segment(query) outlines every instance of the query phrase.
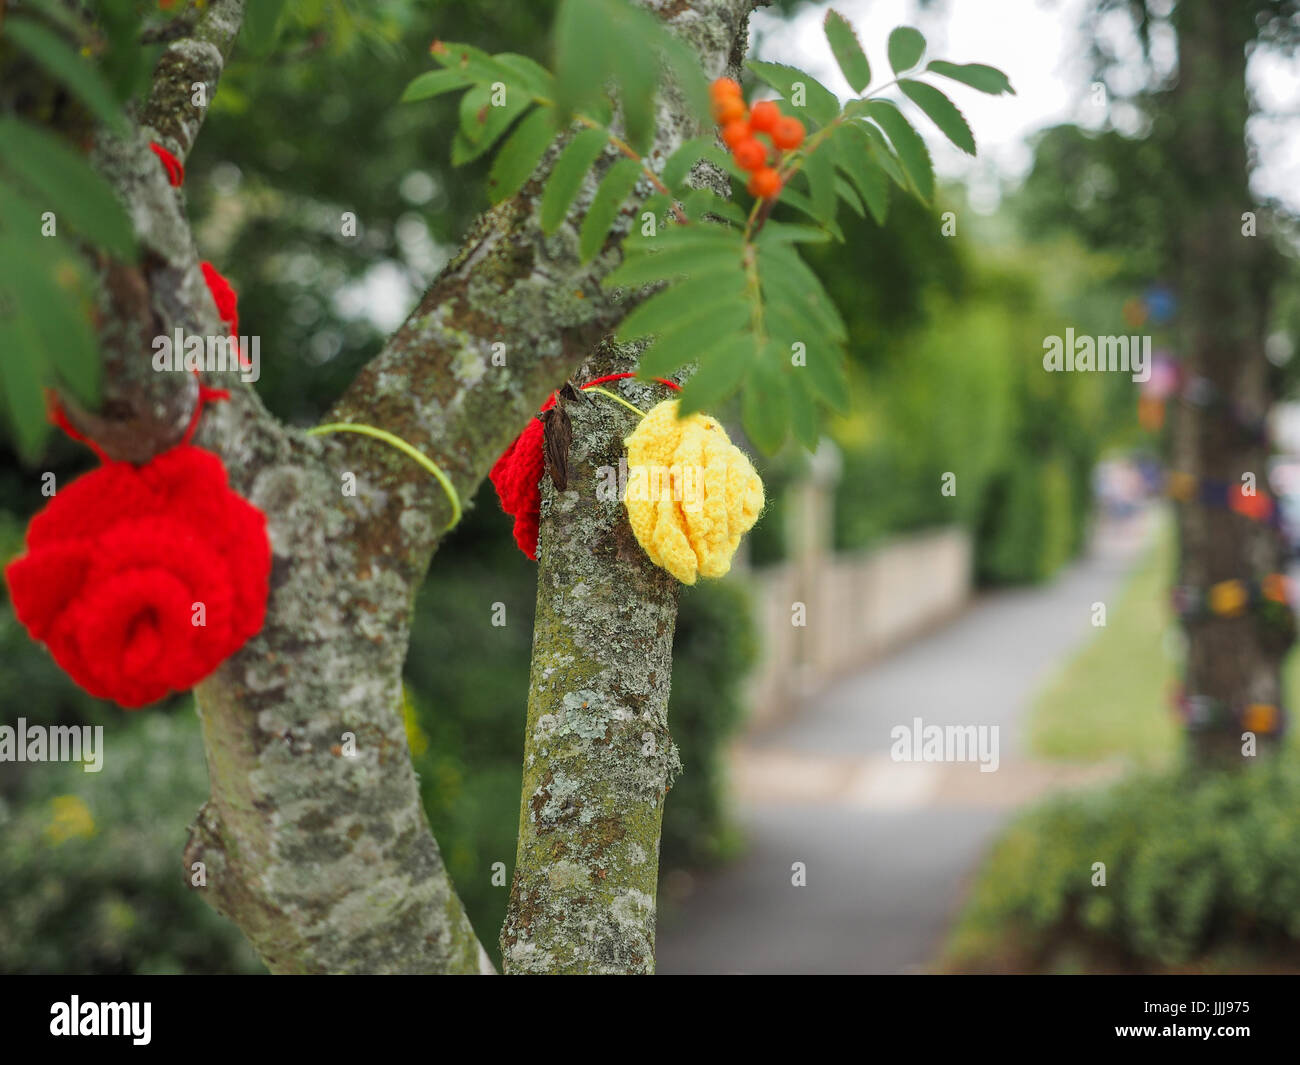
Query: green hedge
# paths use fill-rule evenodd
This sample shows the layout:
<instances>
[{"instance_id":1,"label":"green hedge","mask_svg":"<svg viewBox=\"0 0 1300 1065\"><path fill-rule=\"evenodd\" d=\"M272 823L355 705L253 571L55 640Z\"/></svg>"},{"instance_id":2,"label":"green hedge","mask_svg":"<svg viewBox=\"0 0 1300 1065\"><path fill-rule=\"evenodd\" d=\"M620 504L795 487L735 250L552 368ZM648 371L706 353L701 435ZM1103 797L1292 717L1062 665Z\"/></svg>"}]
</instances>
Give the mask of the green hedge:
<instances>
[{"instance_id":1,"label":"green hedge","mask_svg":"<svg viewBox=\"0 0 1300 1065\"><path fill-rule=\"evenodd\" d=\"M53 763L28 766L20 802L0 803L0 973L232 973L265 971L239 930L216 914L188 884L181 858L189 824L208 793L198 720L190 709L174 713L152 712L105 730L103 767L99 773L85 773L79 764Z\"/></svg>"},{"instance_id":2,"label":"green hedge","mask_svg":"<svg viewBox=\"0 0 1300 1065\"><path fill-rule=\"evenodd\" d=\"M1067 464L1059 458L1043 463L1020 462L995 477L986 498L976 537L976 573L981 583L1034 582L1048 577L1073 556L1081 539L1083 523L1075 512L1075 497Z\"/></svg>"},{"instance_id":3,"label":"green hedge","mask_svg":"<svg viewBox=\"0 0 1300 1065\"><path fill-rule=\"evenodd\" d=\"M1300 759L1286 752L1238 772L1195 772L1184 767L1170 774L1134 776L1100 793L1057 799L1021 818L998 842L982 869L950 945L948 963L962 969L1111 967L1148 969L1174 966L1220 968L1300 965L1300 837L1295 820L1300 804ZM1105 862L1106 886L1093 886L1093 863Z\"/></svg>"}]
</instances>

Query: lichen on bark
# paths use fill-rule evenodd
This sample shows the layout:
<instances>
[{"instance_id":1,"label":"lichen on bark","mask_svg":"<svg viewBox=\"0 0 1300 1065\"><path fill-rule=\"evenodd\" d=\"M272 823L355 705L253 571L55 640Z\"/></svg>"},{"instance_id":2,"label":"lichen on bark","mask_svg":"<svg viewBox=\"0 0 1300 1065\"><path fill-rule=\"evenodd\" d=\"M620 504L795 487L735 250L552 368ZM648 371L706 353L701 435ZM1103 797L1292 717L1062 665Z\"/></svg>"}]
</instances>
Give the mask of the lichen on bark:
<instances>
[{"instance_id":1,"label":"lichen on bark","mask_svg":"<svg viewBox=\"0 0 1300 1065\"><path fill-rule=\"evenodd\" d=\"M507 973L650 973L654 966L655 895L664 797L680 764L666 721L677 603L677 582L651 563L632 535L619 497L605 490L623 454L623 437L635 427L635 415L592 394L583 402L569 402L573 428L570 487L562 494L544 478L536 614L526 728L518 852L502 946ZM664 386L624 382L621 387L635 406L650 405L663 398ZM634 363L625 357L595 359L582 372L583 379L626 370Z\"/></svg>"},{"instance_id":2,"label":"lichen on bark","mask_svg":"<svg viewBox=\"0 0 1300 1065\"><path fill-rule=\"evenodd\" d=\"M491 972L452 885L422 811L400 713L401 679L415 596L450 516L448 498L418 465L376 441L354 436L312 437L278 424L237 374L206 374L205 380L232 393L205 413L196 442L222 456L234 488L265 512L273 557L265 627L197 689L212 795L195 820L185 858L186 879L244 931L274 972ZM440 463L462 499L471 499L493 462L549 393L578 368L627 310L627 302L607 299L599 281L619 260L615 241L590 264L577 256L577 227L595 186L589 182L564 227L548 238L539 231L536 181L485 215L407 321L341 398L327 420L375 424L404 438ZM557 700L564 717L555 741L581 740L589 749L546 783L536 823L561 822L578 803L577 823L596 827L554 872L557 887L594 877L591 894L604 902L595 968L648 971L653 962L653 898L662 792L677 767L665 720L675 590L624 537L610 505L592 513L604 529L608 572L597 582L593 558L576 559L588 499L547 502L547 525L569 518L543 562L544 587L555 590L549 574L564 573L577 583L546 609L544 631L571 650L550 653L535 698ZM239 28L244 0L212 0L195 14L191 33L168 44L152 93L128 137L100 139L93 159L127 207L143 252L140 266L108 276L103 318L117 327L117 341L105 344L105 407L81 424L117 456L141 462L176 442L198 393L189 375L154 374L140 337L150 330L221 333L182 203L147 145L159 135L183 160L203 121L182 89L203 79L210 97ZM730 68L742 45L751 0L693 0L669 5L648 3L697 47L710 77ZM621 450L622 414L594 408L578 416L584 464ZM697 130L669 97L661 103L656 162ZM343 472L357 476L355 497L340 490ZM491 360L498 343L507 345L505 366ZM559 962L568 947L543 944Z\"/></svg>"}]
</instances>

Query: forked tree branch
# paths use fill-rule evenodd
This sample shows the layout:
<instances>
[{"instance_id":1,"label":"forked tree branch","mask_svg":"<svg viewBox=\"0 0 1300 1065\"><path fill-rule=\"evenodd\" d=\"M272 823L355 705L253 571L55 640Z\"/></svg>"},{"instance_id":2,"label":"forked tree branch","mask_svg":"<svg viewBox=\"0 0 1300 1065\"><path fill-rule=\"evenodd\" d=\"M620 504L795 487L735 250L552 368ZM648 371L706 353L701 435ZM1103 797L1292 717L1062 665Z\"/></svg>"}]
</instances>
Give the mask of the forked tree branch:
<instances>
[{"instance_id":1,"label":"forked tree branch","mask_svg":"<svg viewBox=\"0 0 1300 1065\"><path fill-rule=\"evenodd\" d=\"M266 513L274 566L264 629L196 690L213 793L194 824L186 853L187 876L202 862L206 886L197 890L239 925L274 972L490 972L426 824L399 711L413 600L450 514L442 489L417 464L374 440L349 435L311 438L280 426L236 375L209 375L233 400L209 409L197 442L220 453L234 488ZM537 226L538 186L487 212L407 321L346 393L328 420L357 420L394 432L431 456L469 500L494 460L554 388L575 371L624 310L605 298L598 282L618 261L616 243L584 267L573 219L549 240ZM194 70L209 84L209 97L237 29L243 0L211 0L191 37L172 42L133 141L104 142L96 158L126 203L146 254L133 290L148 319L136 323L136 334L220 332L177 196L146 144L158 133L183 157L196 135L200 118L181 89ZM127 411L123 441L145 439L155 454L177 433L192 407L185 376L150 372L148 347L122 342L121 357L106 356L108 405L98 430L115 412ZM716 75L742 50L750 0L650 3L699 50L706 73ZM661 160L694 130L680 109L665 103L655 158ZM112 321L143 319L109 285ZM342 474L357 478L356 496L344 495ZM578 200L573 217L581 218L595 183ZM494 344L504 344L505 365L493 364Z\"/></svg>"}]
</instances>

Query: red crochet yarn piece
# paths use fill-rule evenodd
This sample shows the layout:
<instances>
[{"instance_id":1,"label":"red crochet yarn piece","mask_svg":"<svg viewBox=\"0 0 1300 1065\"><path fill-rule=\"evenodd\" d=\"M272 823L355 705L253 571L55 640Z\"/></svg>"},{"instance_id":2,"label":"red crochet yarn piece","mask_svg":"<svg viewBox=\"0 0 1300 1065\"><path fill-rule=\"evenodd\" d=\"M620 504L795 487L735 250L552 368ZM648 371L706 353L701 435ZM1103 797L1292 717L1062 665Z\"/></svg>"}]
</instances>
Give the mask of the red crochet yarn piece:
<instances>
[{"instance_id":1,"label":"red crochet yarn piece","mask_svg":"<svg viewBox=\"0 0 1300 1065\"><path fill-rule=\"evenodd\" d=\"M536 562L540 515L540 494L539 483L544 473L543 424L533 417L521 433L496 462L490 472L490 478L497 492L503 510L514 518L513 534L518 547L530 559ZM556 399L553 394L542 407L543 411L553 407Z\"/></svg>"},{"instance_id":2,"label":"red crochet yarn piece","mask_svg":"<svg viewBox=\"0 0 1300 1065\"><path fill-rule=\"evenodd\" d=\"M540 420L533 418L492 467L490 478L497 492L503 510L514 518L513 534L519 548L531 561L536 561L540 519L540 483L545 467L543 447L544 428ZM580 387L585 388L635 376L632 372L598 377ZM542 412L555 406L556 398L553 393L542 407ZM680 386L669 380L655 378L658 382L679 391Z\"/></svg>"},{"instance_id":3,"label":"red crochet yarn piece","mask_svg":"<svg viewBox=\"0 0 1300 1065\"><path fill-rule=\"evenodd\" d=\"M268 596L271 553L263 513L229 489L225 467L216 455L184 443L138 468L127 462L111 462L63 487L28 527L26 555L10 564L6 571L14 612L33 638L46 644L57 663L88 692L132 710L197 684L262 628ZM195 625L196 605L204 605L206 625Z\"/></svg>"},{"instance_id":4,"label":"red crochet yarn piece","mask_svg":"<svg viewBox=\"0 0 1300 1065\"><path fill-rule=\"evenodd\" d=\"M217 307L220 319L228 325L228 335L238 337L238 319L237 294L227 280L215 268L211 262L204 261L199 264L206 283Z\"/></svg>"},{"instance_id":5,"label":"red crochet yarn piece","mask_svg":"<svg viewBox=\"0 0 1300 1065\"><path fill-rule=\"evenodd\" d=\"M164 147L156 142L150 142L150 146L153 151L161 160L167 172L170 184L174 187L180 187L184 180L184 168L182 163Z\"/></svg>"}]
</instances>

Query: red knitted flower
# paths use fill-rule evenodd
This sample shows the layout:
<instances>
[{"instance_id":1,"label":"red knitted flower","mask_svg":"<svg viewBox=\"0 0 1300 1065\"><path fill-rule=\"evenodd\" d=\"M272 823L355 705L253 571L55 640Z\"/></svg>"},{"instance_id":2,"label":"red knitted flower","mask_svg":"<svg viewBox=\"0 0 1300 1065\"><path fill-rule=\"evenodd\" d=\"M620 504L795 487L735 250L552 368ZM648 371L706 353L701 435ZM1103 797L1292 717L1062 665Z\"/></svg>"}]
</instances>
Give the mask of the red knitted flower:
<instances>
[{"instance_id":1,"label":"red knitted flower","mask_svg":"<svg viewBox=\"0 0 1300 1065\"><path fill-rule=\"evenodd\" d=\"M229 489L225 468L217 456L184 443L138 468L127 462L110 462L69 484L30 522L26 555L10 564L6 572L15 613L33 638L46 643L59 666L91 694L134 709L197 684L262 628L268 595L271 554L263 513Z\"/></svg>"},{"instance_id":2,"label":"red knitted flower","mask_svg":"<svg viewBox=\"0 0 1300 1065\"><path fill-rule=\"evenodd\" d=\"M161 160L167 172L170 184L174 187L178 187L182 185L184 178L184 168L182 163L169 151L157 142L150 142L150 148Z\"/></svg>"},{"instance_id":3,"label":"red knitted flower","mask_svg":"<svg viewBox=\"0 0 1300 1065\"><path fill-rule=\"evenodd\" d=\"M209 261L202 261L200 266L207 285L217 307L220 319L228 325L228 335L238 337L238 318L237 295L231 285L215 268Z\"/></svg>"},{"instance_id":4,"label":"red knitted flower","mask_svg":"<svg viewBox=\"0 0 1300 1065\"><path fill-rule=\"evenodd\" d=\"M490 477L499 497L503 510L514 517L514 537L519 548L530 560L536 561L540 519L540 482L545 470L543 445L544 428L540 420L533 418L492 467ZM633 377L632 372L599 377L583 385L583 389L609 382ZM654 378L660 383L678 391L681 387L668 379ZM552 394L542 407L543 411L552 409L557 398Z\"/></svg>"}]
</instances>

